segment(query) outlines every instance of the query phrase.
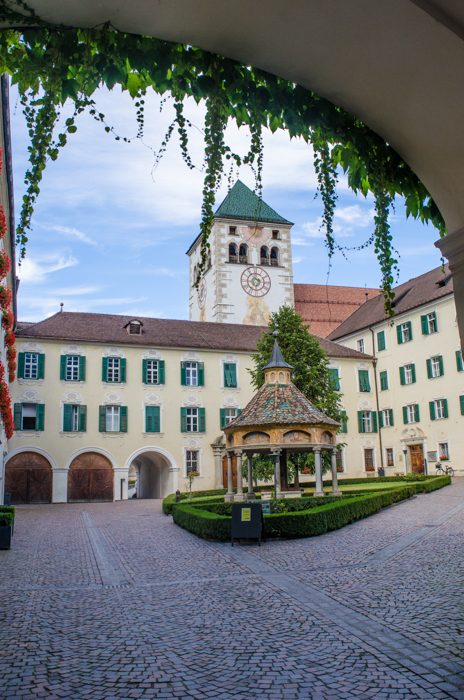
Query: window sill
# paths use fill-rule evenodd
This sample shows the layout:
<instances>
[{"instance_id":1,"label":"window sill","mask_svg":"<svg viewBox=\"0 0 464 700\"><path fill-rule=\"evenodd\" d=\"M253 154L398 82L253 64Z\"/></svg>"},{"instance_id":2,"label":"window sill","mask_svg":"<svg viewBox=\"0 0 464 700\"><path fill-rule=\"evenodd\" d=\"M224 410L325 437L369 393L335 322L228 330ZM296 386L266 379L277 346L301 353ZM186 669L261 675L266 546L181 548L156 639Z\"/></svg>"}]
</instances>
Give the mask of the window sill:
<instances>
[{"instance_id":1,"label":"window sill","mask_svg":"<svg viewBox=\"0 0 464 700\"><path fill-rule=\"evenodd\" d=\"M42 385L43 383L43 379L32 379L18 378L18 384L22 385L23 384L32 385L30 386L37 385Z\"/></svg>"},{"instance_id":2,"label":"window sill","mask_svg":"<svg viewBox=\"0 0 464 700\"><path fill-rule=\"evenodd\" d=\"M22 437L29 437L33 436L40 437L40 436L43 431L29 430L23 431L25 430L18 430L20 431L15 431L17 436Z\"/></svg>"},{"instance_id":3,"label":"window sill","mask_svg":"<svg viewBox=\"0 0 464 700\"><path fill-rule=\"evenodd\" d=\"M80 386L80 387L84 386L84 380L61 380L61 385L64 386L68 385L68 384L75 387L76 386Z\"/></svg>"},{"instance_id":4,"label":"window sill","mask_svg":"<svg viewBox=\"0 0 464 700\"><path fill-rule=\"evenodd\" d=\"M105 381L107 382L103 382L103 387L106 388L124 388L125 386L125 382L111 382Z\"/></svg>"},{"instance_id":5,"label":"window sill","mask_svg":"<svg viewBox=\"0 0 464 700\"><path fill-rule=\"evenodd\" d=\"M199 435L201 436L205 434L205 431L201 432L202 431L197 431L185 432L186 431L182 432L182 435L186 437L194 435Z\"/></svg>"},{"instance_id":6,"label":"window sill","mask_svg":"<svg viewBox=\"0 0 464 700\"><path fill-rule=\"evenodd\" d=\"M60 431L59 435L61 436L59 437L77 437L82 438L84 433L84 431Z\"/></svg>"},{"instance_id":7,"label":"window sill","mask_svg":"<svg viewBox=\"0 0 464 700\"><path fill-rule=\"evenodd\" d=\"M118 431L110 432L103 432L103 431L99 434L104 438L108 437L113 438L120 438L124 436L126 434L123 432L116 432Z\"/></svg>"},{"instance_id":8,"label":"window sill","mask_svg":"<svg viewBox=\"0 0 464 700\"><path fill-rule=\"evenodd\" d=\"M233 387L224 386L223 388L222 386L222 391L235 391L239 392L240 390L241 389L237 386Z\"/></svg>"},{"instance_id":9,"label":"window sill","mask_svg":"<svg viewBox=\"0 0 464 700\"><path fill-rule=\"evenodd\" d=\"M203 389L203 385L182 385L182 390L185 391L191 391L193 390L198 391L196 390L200 391Z\"/></svg>"},{"instance_id":10,"label":"window sill","mask_svg":"<svg viewBox=\"0 0 464 700\"><path fill-rule=\"evenodd\" d=\"M164 384L147 383L143 382L142 385L143 390L144 390L152 388L160 388L160 389L164 388L165 384L163 383Z\"/></svg>"},{"instance_id":11,"label":"window sill","mask_svg":"<svg viewBox=\"0 0 464 700\"><path fill-rule=\"evenodd\" d=\"M164 433L162 432L143 432L142 435L143 439L144 438L161 437L160 438L164 437Z\"/></svg>"}]
</instances>

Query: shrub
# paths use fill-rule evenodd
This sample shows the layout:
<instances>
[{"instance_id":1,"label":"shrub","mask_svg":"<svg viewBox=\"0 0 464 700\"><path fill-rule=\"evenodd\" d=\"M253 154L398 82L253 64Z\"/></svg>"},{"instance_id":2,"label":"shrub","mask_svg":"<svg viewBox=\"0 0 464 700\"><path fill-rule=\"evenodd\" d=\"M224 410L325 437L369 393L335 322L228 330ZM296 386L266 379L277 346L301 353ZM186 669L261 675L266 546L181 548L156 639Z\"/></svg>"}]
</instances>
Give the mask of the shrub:
<instances>
[{"instance_id":1,"label":"shrub","mask_svg":"<svg viewBox=\"0 0 464 700\"><path fill-rule=\"evenodd\" d=\"M0 526L10 526L14 523L13 522L14 517L12 513L6 512L0 512Z\"/></svg>"},{"instance_id":2,"label":"shrub","mask_svg":"<svg viewBox=\"0 0 464 700\"><path fill-rule=\"evenodd\" d=\"M1 505L0 506L0 513L11 513L15 518L15 509L13 506Z\"/></svg>"},{"instance_id":3,"label":"shrub","mask_svg":"<svg viewBox=\"0 0 464 700\"><path fill-rule=\"evenodd\" d=\"M223 496L217 496L217 498L205 497L204 495L204 501L200 498L196 497L189 501L187 494L181 494L181 501L191 504L208 503L223 503L224 501ZM177 503L175 494L171 494L163 500L162 508L164 515L171 515L173 506ZM201 492L204 493L209 493L207 492Z\"/></svg>"}]
</instances>

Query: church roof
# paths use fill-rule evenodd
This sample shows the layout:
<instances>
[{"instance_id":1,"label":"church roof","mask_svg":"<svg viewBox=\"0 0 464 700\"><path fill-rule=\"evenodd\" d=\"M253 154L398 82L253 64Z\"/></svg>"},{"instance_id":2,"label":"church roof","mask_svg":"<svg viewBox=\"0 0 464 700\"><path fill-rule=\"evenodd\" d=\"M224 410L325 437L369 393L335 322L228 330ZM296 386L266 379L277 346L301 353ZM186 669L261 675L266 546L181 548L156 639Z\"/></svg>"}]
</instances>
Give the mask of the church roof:
<instances>
[{"instance_id":1,"label":"church roof","mask_svg":"<svg viewBox=\"0 0 464 700\"><path fill-rule=\"evenodd\" d=\"M245 185L238 179L221 204L213 215L218 218L235 219L279 224L294 225L278 214Z\"/></svg>"},{"instance_id":2,"label":"church roof","mask_svg":"<svg viewBox=\"0 0 464 700\"><path fill-rule=\"evenodd\" d=\"M262 386L248 404L237 417L226 426L226 433L231 428L237 428L241 426L261 426L273 424L325 424L333 426L339 426L337 422L327 416L316 408L292 382L287 385L266 383Z\"/></svg>"}]
</instances>

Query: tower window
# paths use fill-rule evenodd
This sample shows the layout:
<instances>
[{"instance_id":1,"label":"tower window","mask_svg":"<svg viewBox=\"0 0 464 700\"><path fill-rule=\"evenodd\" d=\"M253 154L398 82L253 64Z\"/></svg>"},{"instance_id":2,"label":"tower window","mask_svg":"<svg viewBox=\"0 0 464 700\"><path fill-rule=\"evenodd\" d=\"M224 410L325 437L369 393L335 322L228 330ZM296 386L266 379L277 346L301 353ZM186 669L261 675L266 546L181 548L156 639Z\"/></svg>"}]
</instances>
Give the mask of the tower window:
<instances>
[{"instance_id":1,"label":"tower window","mask_svg":"<svg viewBox=\"0 0 464 700\"><path fill-rule=\"evenodd\" d=\"M267 247L266 246L262 246L260 251L261 265L269 265L269 252Z\"/></svg>"},{"instance_id":2,"label":"tower window","mask_svg":"<svg viewBox=\"0 0 464 700\"><path fill-rule=\"evenodd\" d=\"M236 226L229 226L229 235L238 235L237 232Z\"/></svg>"},{"instance_id":3,"label":"tower window","mask_svg":"<svg viewBox=\"0 0 464 700\"><path fill-rule=\"evenodd\" d=\"M280 232L279 230L273 230L272 233L272 239L276 240L280 240L281 239Z\"/></svg>"},{"instance_id":4,"label":"tower window","mask_svg":"<svg viewBox=\"0 0 464 700\"><path fill-rule=\"evenodd\" d=\"M278 266L279 264L279 251L277 247L273 247L271 250L270 258L270 262L272 266Z\"/></svg>"},{"instance_id":5,"label":"tower window","mask_svg":"<svg viewBox=\"0 0 464 700\"><path fill-rule=\"evenodd\" d=\"M238 254L237 247L235 243L231 243L230 245L229 243L229 262L236 263L238 262Z\"/></svg>"},{"instance_id":6,"label":"tower window","mask_svg":"<svg viewBox=\"0 0 464 700\"><path fill-rule=\"evenodd\" d=\"M247 264L248 262L248 249L246 244L241 244L239 250L239 262L242 263Z\"/></svg>"}]
</instances>

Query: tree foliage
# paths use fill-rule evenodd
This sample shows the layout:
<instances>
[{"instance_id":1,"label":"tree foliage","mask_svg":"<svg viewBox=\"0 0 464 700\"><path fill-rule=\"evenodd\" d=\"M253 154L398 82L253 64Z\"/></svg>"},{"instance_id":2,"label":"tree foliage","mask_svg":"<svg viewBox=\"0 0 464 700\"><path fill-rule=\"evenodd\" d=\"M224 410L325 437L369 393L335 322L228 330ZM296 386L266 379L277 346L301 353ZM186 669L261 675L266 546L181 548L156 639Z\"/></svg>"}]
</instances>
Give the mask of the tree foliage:
<instances>
[{"instance_id":1,"label":"tree foliage","mask_svg":"<svg viewBox=\"0 0 464 700\"><path fill-rule=\"evenodd\" d=\"M176 128L183 157L189 169L194 167L188 149L188 129L192 126L183 115L183 101L189 96L206 104L204 132L205 147L203 200L200 226L202 259L198 274L197 285L205 268L215 196L223 178L225 165L248 163L255 171L256 191L260 196L263 156L262 129L285 130L291 138L300 137L313 146L319 191L324 205L323 219L329 256L341 248L335 241L333 219L336 203L337 167L341 166L353 191L365 196L372 191L375 201L374 232L365 244L374 244L380 264L386 311L393 316L392 295L393 275L397 265L387 222L390 207L397 195L404 196L407 215L432 223L444 236L445 225L437 206L417 176L388 143L353 116L312 92L269 73L193 47L117 31L110 23L87 29L52 25L44 21L22 0L0 0L0 21L6 29L0 30L0 71L9 73L18 86L30 136L30 164L25 176L26 188L17 236L23 258L35 203L47 161L56 159L68 136L76 131L76 117L86 109L116 139L131 140L115 133L103 114L99 112L92 97L99 86L106 85L110 90L118 85L134 98L138 125L137 139L143 137L145 95L148 89L173 98L175 115L155 159L157 165ZM251 135L249 151L238 155L225 143L224 132L231 119L239 126L247 124ZM61 108L68 101L74 104L74 114L60 125Z\"/></svg>"}]
</instances>

